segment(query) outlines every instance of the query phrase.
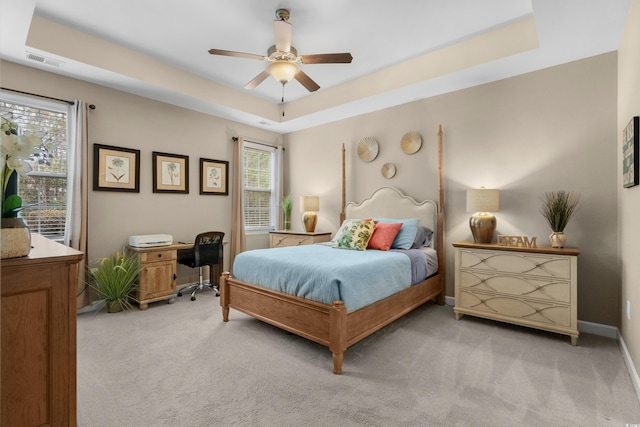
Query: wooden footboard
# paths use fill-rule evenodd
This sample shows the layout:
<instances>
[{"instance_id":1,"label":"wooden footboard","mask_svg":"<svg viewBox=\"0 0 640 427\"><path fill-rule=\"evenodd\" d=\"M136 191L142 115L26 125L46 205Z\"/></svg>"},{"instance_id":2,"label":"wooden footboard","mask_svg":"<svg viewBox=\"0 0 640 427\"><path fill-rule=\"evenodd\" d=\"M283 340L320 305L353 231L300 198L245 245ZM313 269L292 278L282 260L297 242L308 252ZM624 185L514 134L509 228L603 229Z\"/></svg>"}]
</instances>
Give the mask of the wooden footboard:
<instances>
[{"instance_id":1,"label":"wooden footboard","mask_svg":"<svg viewBox=\"0 0 640 427\"><path fill-rule=\"evenodd\" d=\"M332 304L325 304L267 289L233 279L229 273L223 273L220 282L220 300L224 323L229 321L229 309L233 308L258 319L328 347L333 356L334 374L341 374L345 350L350 346L368 336L421 305L444 294L444 284L439 273L421 283L364 308L348 313L342 301L337 301Z\"/></svg>"}]
</instances>

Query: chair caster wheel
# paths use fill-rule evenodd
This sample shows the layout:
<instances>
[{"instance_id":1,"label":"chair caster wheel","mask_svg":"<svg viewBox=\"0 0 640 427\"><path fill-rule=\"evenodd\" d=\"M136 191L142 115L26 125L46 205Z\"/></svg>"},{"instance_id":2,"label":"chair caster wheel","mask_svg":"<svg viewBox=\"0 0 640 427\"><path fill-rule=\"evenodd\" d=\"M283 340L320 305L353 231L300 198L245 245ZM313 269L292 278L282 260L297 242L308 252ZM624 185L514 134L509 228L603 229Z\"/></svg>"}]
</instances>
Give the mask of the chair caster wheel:
<instances>
[{"instance_id":1,"label":"chair caster wheel","mask_svg":"<svg viewBox=\"0 0 640 427\"><path fill-rule=\"evenodd\" d=\"M182 293L177 293L177 296L180 297L182 296Z\"/></svg>"},{"instance_id":2,"label":"chair caster wheel","mask_svg":"<svg viewBox=\"0 0 640 427\"><path fill-rule=\"evenodd\" d=\"M196 299L195 295L194 297L193 295L191 298L191 301L195 301Z\"/></svg>"}]
</instances>

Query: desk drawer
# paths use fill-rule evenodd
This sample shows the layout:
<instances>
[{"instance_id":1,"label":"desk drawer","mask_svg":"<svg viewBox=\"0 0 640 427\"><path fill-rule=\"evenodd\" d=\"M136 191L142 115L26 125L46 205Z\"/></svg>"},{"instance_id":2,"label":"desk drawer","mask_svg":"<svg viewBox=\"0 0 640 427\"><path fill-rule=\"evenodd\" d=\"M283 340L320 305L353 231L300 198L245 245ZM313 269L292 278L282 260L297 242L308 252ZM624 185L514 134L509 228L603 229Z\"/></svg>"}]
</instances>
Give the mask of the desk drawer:
<instances>
[{"instance_id":1,"label":"desk drawer","mask_svg":"<svg viewBox=\"0 0 640 427\"><path fill-rule=\"evenodd\" d=\"M177 250L158 250L154 251L142 252L140 254L140 261L141 263L157 261L173 260L177 259Z\"/></svg>"}]
</instances>

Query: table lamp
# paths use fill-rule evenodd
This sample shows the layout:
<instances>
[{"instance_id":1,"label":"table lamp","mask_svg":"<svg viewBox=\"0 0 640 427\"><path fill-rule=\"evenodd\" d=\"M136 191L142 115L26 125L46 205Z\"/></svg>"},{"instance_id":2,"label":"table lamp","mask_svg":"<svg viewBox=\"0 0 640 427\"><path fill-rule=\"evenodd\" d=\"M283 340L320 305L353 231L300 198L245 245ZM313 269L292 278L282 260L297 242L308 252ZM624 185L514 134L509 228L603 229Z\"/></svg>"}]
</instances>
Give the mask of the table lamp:
<instances>
[{"instance_id":1,"label":"table lamp","mask_svg":"<svg viewBox=\"0 0 640 427\"><path fill-rule=\"evenodd\" d=\"M496 226L496 217L490 213L499 211L499 190L495 189L486 189L483 186L479 189L471 189L466 191L466 211L475 213L469 218L469 223L474 239L475 243L490 243L492 242Z\"/></svg>"},{"instance_id":2,"label":"table lamp","mask_svg":"<svg viewBox=\"0 0 640 427\"><path fill-rule=\"evenodd\" d=\"M315 212L319 210L319 196L308 196L302 196L300 199L300 203L301 211L303 211L302 219L302 223L305 231L310 233L314 232L316 226L317 220L317 215Z\"/></svg>"}]
</instances>

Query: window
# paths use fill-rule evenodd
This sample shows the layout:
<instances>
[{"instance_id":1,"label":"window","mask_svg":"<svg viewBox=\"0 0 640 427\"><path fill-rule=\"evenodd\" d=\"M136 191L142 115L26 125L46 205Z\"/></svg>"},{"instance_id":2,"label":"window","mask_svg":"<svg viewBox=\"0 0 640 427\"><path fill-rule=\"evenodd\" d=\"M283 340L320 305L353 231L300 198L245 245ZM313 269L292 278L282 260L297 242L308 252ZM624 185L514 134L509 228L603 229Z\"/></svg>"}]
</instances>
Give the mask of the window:
<instances>
[{"instance_id":1,"label":"window","mask_svg":"<svg viewBox=\"0 0 640 427\"><path fill-rule=\"evenodd\" d=\"M279 191L280 169L280 157L277 147L245 141L244 145L243 158L244 213L245 227L246 231L273 230L277 228L279 217Z\"/></svg>"},{"instance_id":2,"label":"window","mask_svg":"<svg viewBox=\"0 0 640 427\"><path fill-rule=\"evenodd\" d=\"M67 142L68 126L67 115L68 109L66 105L46 101L34 100L29 97L25 97L2 93L0 101L0 114L11 114L10 119L16 123L21 131L38 132L43 135L44 146L49 148L31 161L32 171L24 177L18 176L18 194L22 199L23 210L19 214L32 231L58 241L64 241L67 198Z\"/></svg>"}]
</instances>

